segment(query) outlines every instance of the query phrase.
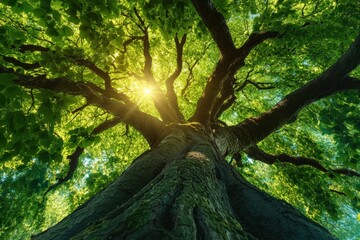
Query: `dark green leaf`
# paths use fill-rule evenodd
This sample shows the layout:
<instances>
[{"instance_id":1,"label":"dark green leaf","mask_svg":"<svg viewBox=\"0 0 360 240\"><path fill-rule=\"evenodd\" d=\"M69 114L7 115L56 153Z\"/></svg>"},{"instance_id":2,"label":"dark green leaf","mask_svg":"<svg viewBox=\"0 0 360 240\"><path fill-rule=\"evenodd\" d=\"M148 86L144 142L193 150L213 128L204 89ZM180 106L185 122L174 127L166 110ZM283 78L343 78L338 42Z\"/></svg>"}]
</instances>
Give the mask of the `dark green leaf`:
<instances>
[{"instance_id":1,"label":"dark green leaf","mask_svg":"<svg viewBox=\"0 0 360 240\"><path fill-rule=\"evenodd\" d=\"M46 16L47 12L47 11L41 8L37 8L33 10L33 13L36 17L41 18Z\"/></svg>"},{"instance_id":2,"label":"dark green leaf","mask_svg":"<svg viewBox=\"0 0 360 240\"><path fill-rule=\"evenodd\" d=\"M17 79L17 76L15 74L11 73L0 73L0 86L9 86L14 84L13 80Z\"/></svg>"},{"instance_id":3,"label":"dark green leaf","mask_svg":"<svg viewBox=\"0 0 360 240\"><path fill-rule=\"evenodd\" d=\"M50 161L51 160L51 156L49 152L45 150L43 150L38 153L39 160L45 163Z\"/></svg>"}]
</instances>

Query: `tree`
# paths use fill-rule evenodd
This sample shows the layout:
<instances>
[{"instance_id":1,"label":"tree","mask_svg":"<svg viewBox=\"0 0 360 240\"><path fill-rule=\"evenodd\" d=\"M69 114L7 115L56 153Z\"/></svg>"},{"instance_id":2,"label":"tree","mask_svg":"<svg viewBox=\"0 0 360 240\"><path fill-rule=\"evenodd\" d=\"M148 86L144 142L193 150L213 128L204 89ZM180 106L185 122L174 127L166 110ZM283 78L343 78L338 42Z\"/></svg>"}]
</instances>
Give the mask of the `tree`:
<instances>
[{"instance_id":1,"label":"tree","mask_svg":"<svg viewBox=\"0 0 360 240\"><path fill-rule=\"evenodd\" d=\"M1 4L0 116L1 196L1 235L7 238L28 238L34 233L33 239L310 239L357 238L359 224L355 215L359 208L360 111L358 94L360 87L358 64L360 60L359 4L350 0L302 1L289 0L275 1L198 0L84 1L80 0L30 1L4 0Z\"/></svg>"}]
</instances>

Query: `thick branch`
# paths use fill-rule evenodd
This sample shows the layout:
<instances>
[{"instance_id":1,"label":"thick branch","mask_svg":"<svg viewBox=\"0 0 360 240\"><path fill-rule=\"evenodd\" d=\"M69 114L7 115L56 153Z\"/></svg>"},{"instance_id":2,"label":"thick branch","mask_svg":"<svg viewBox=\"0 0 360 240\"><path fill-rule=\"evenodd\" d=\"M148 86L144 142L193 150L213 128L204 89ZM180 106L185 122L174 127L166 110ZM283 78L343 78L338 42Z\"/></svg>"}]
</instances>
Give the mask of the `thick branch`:
<instances>
[{"instance_id":1,"label":"thick branch","mask_svg":"<svg viewBox=\"0 0 360 240\"><path fill-rule=\"evenodd\" d=\"M150 45L148 33L147 28L144 32L145 36L144 34L143 40L144 44L143 53L145 58L144 71L145 78L151 80L154 78L151 70L152 66L152 58L150 52Z\"/></svg>"},{"instance_id":2,"label":"thick branch","mask_svg":"<svg viewBox=\"0 0 360 240\"><path fill-rule=\"evenodd\" d=\"M105 81L105 89L111 89L111 79L109 74L98 67L92 62L86 59L85 59L70 57L77 65L84 66L90 70ZM19 52L23 53L27 51L33 52L38 51L43 52L47 52L51 49L48 48L36 45L28 44L30 45L21 45L19 48ZM29 68L25 68L27 67L31 67L30 69L32 69L40 67L41 66L37 63L31 64L27 64L21 63L24 65L23 66L15 64L14 62L15 65L20 66L27 70L29 70ZM6 60L4 56L5 61L11 62L7 60ZM16 58L15 60L11 60L13 61L17 61Z\"/></svg>"},{"instance_id":3,"label":"thick branch","mask_svg":"<svg viewBox=\"0 0 360 240\"><path fill-rule=\"evenodd\" d=\"M136 16L140 23L139 27L145 35L142 37L143 43L143 54L145 59L144 70L143 68L144 75L146 80L152 83L155 81L151 70L152 66L152 57L150 53L150 46L148 30L148 26L145 25L145 22L141 17L138 12L136 8L134 8L134 12Z\"/></svg>"},{"instance_id":4,"label":"thick branch","mask_svg":"<svg viewBox=\"0 0 360 240\"><path fill-rule=\"evenodd\" d=\"M276 88L271 84L273 83L265 82L255 82L249 79L250 73L254 70L252 69L253 70L249 71L244 82L240 85L237 84L235 78L231 79L231 81L227 81L223 86L222 90L221 91L220 97L217 98L211 113L211 120L212 122L216 122L223 112L230 108L237 98L235 94L235 92L237 92L241 91L249 84L253 85L253 86L259 90L267 90Z\"/></svg>"},{"instance_id":5,"label":"thick branch","mask_svg":"<svg viewBox=\"0 0 360 240\"><path fill-rule=\"evenodd\" d=\"M44 47L36 45L28 44L24 45L20 45L19 50L22 54L23 53L27 51L32 52L38 51L42 52L46 52L49 51L49 48Z\"/></svg>"},{"instance_id":6,"label":"thick branch","mask_svg":"<svg viewBox=\"0 0 360 240\"><path fill-rule=\"evenodd\" d=\"M105 88L106 90L110 90L112 89L111 84L111 79L109 74L98 67L92 62L86 59L85 59L70 57L77 65L84 66L90 70L105 81ZM4 57L4 60L12 63L17 66L20 66L27 70L38 68L40 67L40 63L27 64L29 63L23 63L11 57ZM40 46L31 44L27 45L21 45L19 48L19 52L23 53L27 51L33 52L37 51L46 52L47 52L51 49Z\"/></svg>"},{"instance_id":7,"label":"thick branch","mask_svg":"<svg viewBox=\"0 0 360 240\"><path fill-rule=\"evenodd\" d=\"M349 176L353 176L360 177L360 173L357 172L351 169L339 168L341 169L331 169L332 172L339 174L341 174Z\"/></svg>"},{"instance_id":8,"label":"thick branch","mask_svg":"<svg viewBox=\"0 0 360 240\"><path fill-rule=\"evenodd\" d=\"M144 34L143 41L144 46L143 47L143 53L145 60L143 72L144 76L143 78L148 84L152 88L152 92L151 96L153 100L155 106L161 117L164 122L168 123L175 122L179 122L179 116L176 111L172 106L169 101L163 93L161 89L156 81L152 72L152 57L150 53L150 43L149 39L148 26L146 26L144 21L139 14L136 8L134 8L134 12L140 23L139 27Z\"/></svg>"},{"instance_id":9,"label":"thick branch","mask_svg":"<svg viewBox=\"0 0 360 240\"><path fill-rule=\"evenodd\" d=\"M139 110L135 104L129 103L125 104L110 98L97 91L93 84L81 82L75 82L65 78L47 79L45 75L37 77L15 73L13 70L0 67L0 73L13 73L19 78L13 82L17 83L15 84L28 88L43 89L52 90L50 91L65 93L78 96L82 96L86 98L89 104L96 106L108 112L118 118L123 122L132 126L142 133L151 146L157 143L162 137L164 127L163 123L154 117Z\"/></svg>"},{"instance_id":10,"label":"thick branch","mask_svg":"<svg viewBox=\"0 0 360 240\"><path fill-rule=\"evenodd\" d=\"M26 70L31 70L36 69L41 67L41 66L38 62L34 63L25 63L20 61L13 57L11 57L5 56L0 54L0 57L1 55L4 61L5 59L5 61L13 64L13 65L21 67Z\"/></svg>"},{"instance_id":11,"label":"thick branch","mask_svg":"<svg viewBox=\"0 0 360 240\"><path fill-rule=\"evenodd\" d=\"M125 103L125 104L134 105L134 104L126 94L119 92L118 92L114 89L105 90L94 84L90 82L87 82L87 85L92 89L100 93L109 98L113 98L114 99L119 100Z\"/></svg>"},{"instance_id":12,"label":"thick branch","mask_svg":"<svg viewBox=\"0 0 360 240\"><path fill-rule=\"evenodd\" d=\"M222 58L217 65L215 71L209 79L201 97L198 102L196 110L190 120L205 123L215 119L210 118L217 116L222 103L216 104L216 100L223 87L227 90L231 84L225 82L231 82L237 70L244 65L244 61L252 49L267 39L279 36L277 32L264 32L251 34L242 47L236 49L230 34L229 29L224 18L221 13L217 11L215 7L210 0L192 0L193 3L197 11L201 17L204 23L210 32L219 49L222 54ZM224 101L231 98L231 95L224 95L218 99ZM228 102L229 103L235 102L233 100ZM213 109L214 105L216 105L214 111Z\"/></svg>"},{"instance_id":13,"label":"thick branch","mask_svg":"<svg viewBox=\"0 0 360 240\"><path fill-rule=\"evenodd\" d=\"M270 165L273 164L277 161L285 163L290 163L299 166L305 165L313 167L323 172L328 174L333 175L333 173L336 173L349 176L355 176L360 177L360 173L357 173L357 172L350 169L327 169L315 159L300 156L298 157L292 156L285 154L281 154L275 155L267 153L262 150L256 146L253 146L247 149L246 150L247 155L252 158L261 161Z\"/></svg>"},{"instance_id":14,"label":"thick branch","mask_svg":"<svg viewBox=\"0 0 360 240\"><path fill-rule=\"evenodd\" d=\"M209 78L206 85L201 97L199 99L197 103L197 107L195 113L190 119L192 121L204 123L206 124L210 122L211 113L217 98L220 92L223 87L223 85L228 79L232 79L239 68L244 65L243 59L222 58L218 63L213 73Z\"/></svg>"},{"instance_id":15,"label":"thick branch","mask_svg":"<svg viewBox=\"0 0 360 240\"><path fill-rule=\"evenodd\" d=\"M217 99L217 100L212 111L212 120L216 120L219 116L220 117L223 112L232 106L232 104L236 101L237 97L236 98L235 92L241 91L249 82L249 77L253 70L252 68L247 74L247 75L244 82L239 87L236 83L236 79L234 78L233 77L232 81L227 81L224 85L221 92L221 97Z\"/></svg>"},{"instance_id":16,"label":"thick branch","mask_svg":"<svg viewBox=\"0 0 360 240\"><path fill-rule=\"evenodd\" d=\"M108 90L112 89L111 84L111 79L109 74L98 67L92 62L88 60L84 59L82 59L76 58L78 59L74 59L74 61L77 65L84 66L90 70L98 76L104 80L105 84L105 89Z\"/></svg>"},{"instance_id":17,"label":"thick branch","mask_svg":"<svg viewBox=\"0 0 360 240\"><path fill-rule=\"evenodd\" d=\"M360 83L358 79L347 76L347 74L357 67L360 61L360 36L358 36L348 50L338 61L325 71L322 75L295 91L288 95L271 109L255 118L250 118L231 128L239 138L244 138L246 135L248 140L247 146L254 145L282 126L295 120L298 113L301 109L315 101L341 91L353 89L359 89Z\"/></svg>"},{"instance_id":18,"label":"thick branch","mask_svg":"<svg viewBox=\"0 0 360 240\"><path fill-rule=\"evenodd\" d=\"M216 8L210 0L192 0L192 2L200 16L203 22L208 29L217 45L222 55L231 55L236 49L233 41L228 27L225 19L222 14L218 12Z\"/></svg>"},{"instance_id":19,"label":"thick branch","mask_svg":"<svg viewBox=\"0 0 360 240\"><path fill-rule=\"evenodd\" d=\"M173 109L174 109L181 120L184 120L184 118L180 111L178 104L177 96L174 89L174 82L179 76L182 70L183 62L182 64L183 58L182 60L183 55L183 51L184 45L186 41L186 33L182 38L180 42L177 35L176 35L174 40L176 45L177 56L176 59L177 65L176 69L172 75L168 77L166 81L167 95L167 97Z\"/></svg>"},{"instance_id":20,"label":"thick branch","mask_svg":"<svg viewBox=\"0 0 360 240\"><path fill-rule=\"evenodd\" d=\"M269 39L281 37L281 35L279 32L273 31L265 31L261 32L254 32L251 34L250 35L246 42L239 48L237 49L235 54L239 56L238 57L245 59L248 54L249 54L251 50L260 44Z\"/></svg>"},{"instance_id":21,"label":"thick branch","mask_svg":"<svg viewBox=\"0 0 360 240\"><path fill-rule=\"evenodd\" d=\"M211 113L215 104L217 98L220 92L224 87L228 89L230 84L231 86L235 74L241 67L245 65L245 59L249 54L251 50L261 43L267 39L278 37L280 35L276 32L262 32L251 34L246 42L242 46L231 53L231 55L225 55L218 63L213 73L208 80L202 95L198 101L196 110L194 114L190 119L194 121L205 123L211 121ZM223 99L227 99L231 97L231 95L224 95ZM231 94L231 91L226 91L230 94Z\"/></svg>"},{"instance_id":22,"label":"thick branch","mask_svg":"<svg viewBox=\"0 0 360 240\"><path fill-rule=\"evenodd\" d=\"M221 91L221 95L217 98L214 104L214 106L211 112L211 118L212 122L215 122L218 117L227 109L233 104L236 99L234 88L235 83L236 79L232 77L232 81L227 81L224 85Z\"/></svg>"},{"instance_id":23,"label":"thick branch","mask_svg":"<svg viewBox=\"0 0 360 240\"><path fill-rule=\"evenodd\" d=\"M122 44L123 48L123 52L126 53L127 51L127 46L134 42L134 41L138 40L142 40L144 38L141 36L135 36L131 37Z\"/></svg>"}]
</instances>

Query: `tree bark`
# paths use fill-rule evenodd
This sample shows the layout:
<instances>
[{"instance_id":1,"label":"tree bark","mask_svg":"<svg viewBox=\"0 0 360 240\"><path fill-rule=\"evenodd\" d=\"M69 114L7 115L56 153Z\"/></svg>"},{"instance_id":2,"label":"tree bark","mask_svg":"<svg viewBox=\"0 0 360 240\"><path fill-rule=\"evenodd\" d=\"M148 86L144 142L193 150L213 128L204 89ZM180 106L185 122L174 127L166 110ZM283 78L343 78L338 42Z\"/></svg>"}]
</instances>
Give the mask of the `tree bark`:
<instances>
[{"instance_id":1,"label":"tree bark","mask_svg":"<svg viewBox=\"0 0 360 240\"><path fill-rule=\"evenodd\" d=\"M225 161L218 147L212 137L195 127L187 125L173 127L166 138L154 149L145 153L136 159L130 167L114 182L58 224L33 238L37 240L46 239L195 239L336 239L328 231L302 214L287 203L273 198L250 184L234 169Z\"/></svg>"}]
</instances>

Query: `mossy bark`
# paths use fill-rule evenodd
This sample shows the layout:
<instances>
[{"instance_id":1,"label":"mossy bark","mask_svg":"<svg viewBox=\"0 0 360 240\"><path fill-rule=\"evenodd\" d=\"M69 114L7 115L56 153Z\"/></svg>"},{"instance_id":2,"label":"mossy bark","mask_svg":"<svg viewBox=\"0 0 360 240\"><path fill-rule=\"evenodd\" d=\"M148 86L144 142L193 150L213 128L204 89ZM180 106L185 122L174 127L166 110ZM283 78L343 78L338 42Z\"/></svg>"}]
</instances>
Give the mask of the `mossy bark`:
<instances>
[{"instance_id":1,"label":"mossy bark","mask_svg":"<svg viewBox=\"0 0 360 240\"><path fill-rule=\"evenodd\" d=\"M221 151L210 136L190 128L174 128L168 136L160 143L158 147L140 156L115 182L57 225L36 236L35 239L163 239L335 239L328 231L306 217L285 202L275 199L246 182L232 167L227 164L221 155Z\"/></svg>"}]
</instances>

